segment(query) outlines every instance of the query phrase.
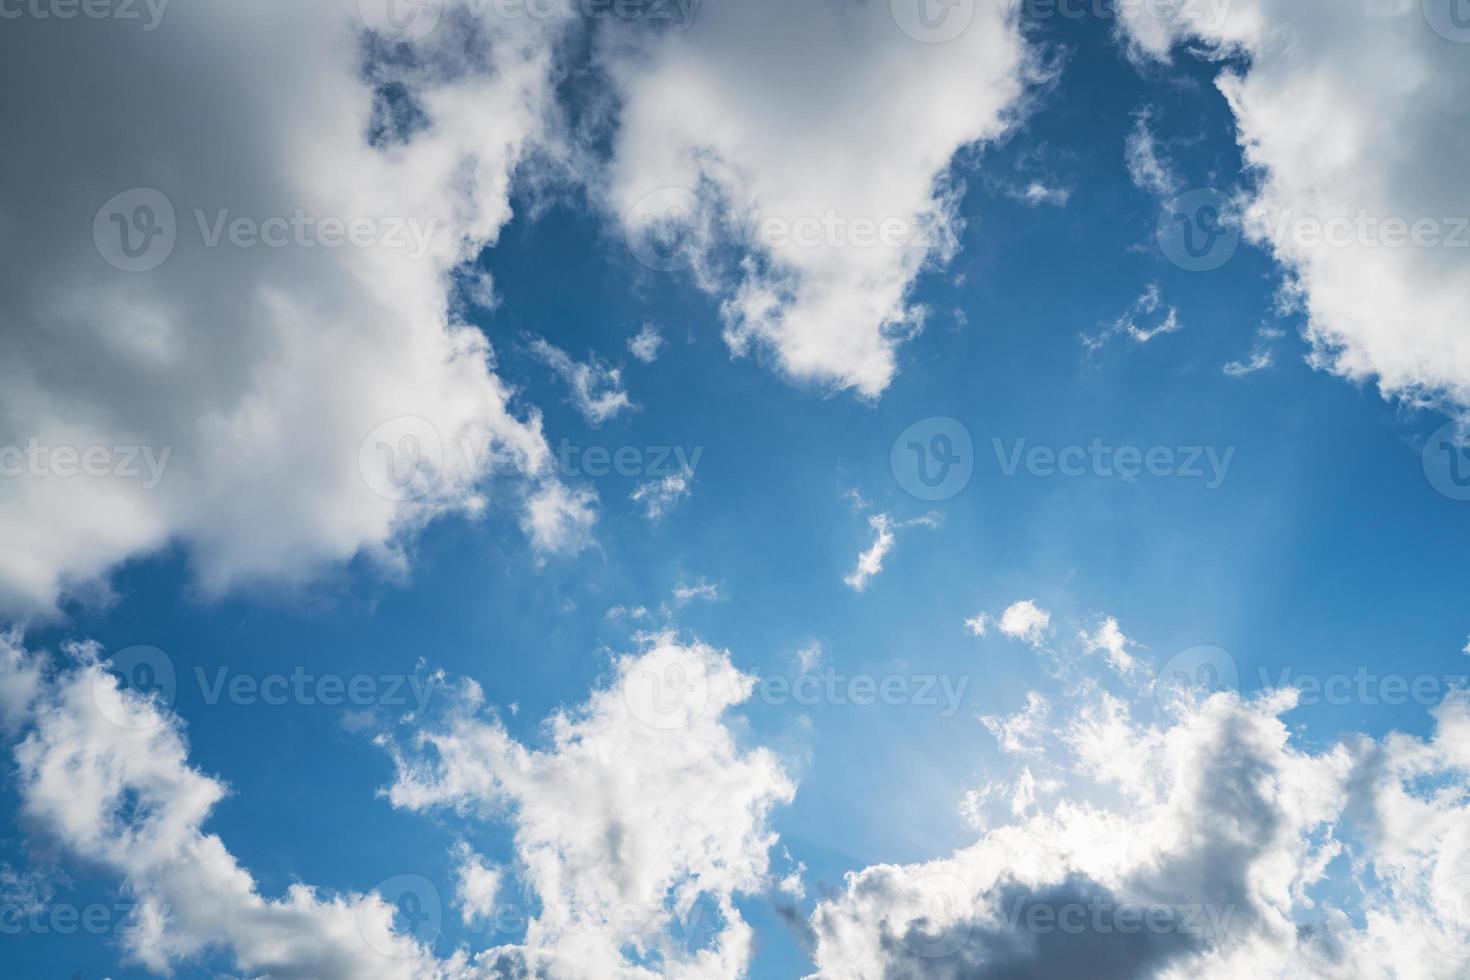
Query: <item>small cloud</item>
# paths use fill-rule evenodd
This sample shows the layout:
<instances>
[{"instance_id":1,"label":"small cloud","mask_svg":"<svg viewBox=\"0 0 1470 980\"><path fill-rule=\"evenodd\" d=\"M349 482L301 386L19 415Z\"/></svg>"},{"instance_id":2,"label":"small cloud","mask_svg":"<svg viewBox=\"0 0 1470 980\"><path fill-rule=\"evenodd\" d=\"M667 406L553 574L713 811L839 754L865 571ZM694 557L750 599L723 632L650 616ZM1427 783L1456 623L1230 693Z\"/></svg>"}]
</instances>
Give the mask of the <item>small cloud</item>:
<instances>
[{"instance_id":1,"label":"small cloud","mask_svg":"<svg viewBox=\"0 0 1470 980\"><path fill-rule=\"evenodd\" d=\"M1106 617L1096 631L1090 634L1084 630L1079 631L1079 636L1089 653L1105 653L1109 665L1120 674L1127 674L1139 669L1139 662L1126 650L1133 643L1122 633L1116 618Z\"/></svg>"},{"instance_id":2,"label":"small cloud","mask_svg":"<svg viewBox=\"0 0 1470 980\"><path fill-rule=\"evenodd\" d=\"M694 600L718 601L719 597L718 589L715 585L702 581L695 585L680 584L674 589L673 596L676 606L683 606Z\"/></svg>"},{"instance_id":3,"label":"small cloud","mask_svg":"<svg viewBox=\"0 0 1470 980\"><path fill-rule=\"evenodd\" d=\"M540 552L548 554L573 554L591 542L591 531L597 520L596 506L597 496L592 490L584 488L572 489L560 483L553 482L544 485L529 499L521 522L524 531L531 537L534 547Z\"/></svg>"},{"instance_id":4,"label":"small cloud","mask_svg":"<svg viewBox=\"0 0 1470 980\"><path fill-rule=\"evenodd\" d=\"M942 524L942 518L935 512L907 522L894 523L887 513L881 513L870 517L869 523L875 535L872 546L860 554L854 571L844 578L845 584L859 592L864 591L873 578L881 572L884 561L896 542L896 531L918 526L937 528Z\"/></svg>"},{"instance_id":5,"label":"small cloud","mask_svg":"<svg viewBox=\"0 0 1470 980\"><path fill-rule=\"evenodd\" d=\"M567 384L571 392L572 402L588 423L595 427L634 407L622 385L621 371L603 361L594 354L590 354L588 362L578 362L543 338L536 338L531 342L530 350Z\"/></svg>"},{"instance_id":6,"label":"small cloud","mask_svg":"<svg viewBox=\"0 0 1470 980\"><path fill-rule=\"evenodd\" d=\"M622 620L639 621L647 619L649 615L647 608L642 606L628 607L621 605L615 605L606 611L606 618L610 620Z\"/></svg>"},{"instance_id":7,"label":"small cloud","mask_svg":"<svg viewBox=\"0 0 1470 980\"><path fill-rule=\"evenodd\" d=\"M1038 692L1028 692L1026 707L1019 713L1008 716L982 716L980 721L997 740L1003 750L1011 754L1020 755L1039 754L1042 749L1042 740L1046 733L1046 724L1051 708L1050 702Z\"/></svg>"},{"instance_id":8,"label":"small cloud","mask_svg":"<svg viewBox=\"0 0 1470 980\"><path fill-rule=\"evenodd\" d=\"M653 364L657 359L659 351L664 342L658 330L651 323L644 323L638 334L628 340L628 349L636 359L645 364Z\"/></svg>"},{"instance_id":9,"label":"small cloud","mask_svg":"<svg viewBox=\"0 0 1470 980\"><path fill-rule=\"evenodd\" d=\"M970 636L977 637L982 637L986 635L989 629L990 621L988 614L982 612L974 617L967 618L964 623L966 631Z\"/></svg>"},{"instance_id":10,"label":"small cloud","mask_svg":"<svg viewBox=\"0 0 1470 980\"><path fill-rule=\"evenodd\" d=\"M1182 182L1174 171L1173 164L1162 152L1150 126L1155 110L1149 105L1134 113L1134 126L1126 139L1125 154L1130 178L1135 185L1161 199L1167 199L1177 194L1182 187Z\"/></svg>"},{"instance_id":11,"label":"small cloud","mask_svg":"<svg viewBox=\"0 0 1470 980\"><path fill-rule=\"evenodd\" d=\"M823 645L819 641L815 641L798 651L796 655L796 664L799 674L807 674L819 666L824 655Z\"/></svg>"},{"instance_id":12,"label":"small cloud","mask_svg":"<svg viewBox=\"0 0 1470 980\"><path fill-rule=\"evenodd\" d=\"M1023 600L1010 605L1002 615L998 627L1002 634L1010 638L1020 640L1034 647L1041 647L1050 631L1050 613L1039 607L1031 600Z\"/></svg>"},{"instance_id":13,"label":"small cloud","mask_svg":"<svg viewBox=\"0 0 1470 980\"><path fill-rule=\"evenodd\" d=\"M1176 308L1169 306L1165 311L1161 290L1157 283L1148 285L1127 311L1110 326L1095 336L1082 335L1081 341L1089 357L1104 347L1115 337L1125 335L1138 344L1146 344L1159 336L1176 332L1184 328L1179 320Z\"/></svg>"},{"instance_id":14,"label":"small cloud","mask_svg":"<svg viewBox=\"0 0 1470 980\"><path fill-rule=\"evenodd\" d=\"M1072 189L1058 186L1050 186L1038 181L1034 181L1025 187L1020 196L1022 200L1033 206L1043 205L1065 206L1070 199Z\"/></svg>"},{"instance_id":15,"label":"small cloud","mask_svg":"<svg viewBox=\"0 0 1470 980\"><path fill-rule=\"evenodd\" d=\"M643 483L636 487L630 497L633 502L642 504L648 520L657 523L680 501L692 493L692 473L686 471Z\"/></svg>"},{"instance_id":16,"label":"small cloud","mask_svg":"<svg viewBox=\"0 0 1470 980\"><path fill-rule=\"evenodd\" d=\"M1227 377L1240 378L1274 366L1274 354L1272 342L1284 335L1280 329L1268 326L1263 326L1257 331L1256 340L1249 359L1245 361L1235 360L1224 365L1223 372Z\"/></svg>"}]
</instances>

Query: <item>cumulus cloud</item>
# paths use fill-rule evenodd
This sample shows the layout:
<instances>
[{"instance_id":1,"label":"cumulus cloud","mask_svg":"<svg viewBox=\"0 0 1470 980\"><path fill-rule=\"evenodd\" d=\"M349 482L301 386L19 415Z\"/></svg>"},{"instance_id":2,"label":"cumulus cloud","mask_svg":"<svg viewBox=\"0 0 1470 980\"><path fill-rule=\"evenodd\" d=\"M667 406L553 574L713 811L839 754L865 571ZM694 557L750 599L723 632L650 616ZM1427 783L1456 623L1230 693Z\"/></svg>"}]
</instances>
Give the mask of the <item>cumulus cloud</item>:
<instances>
[{"instance_id":1,"label":"cumulus cloud","mask_svg":"<svg viewBox=\"0 0 1470 980\"><path fill-rule=\"evenodd\" d=\"M530 345L531 351L560 377L570 390L573 404L591 426L599 426L622 412L633 408L631 400L622 386L621 370L605 362L593 353L586 362L576 361L565 352L542 338L535 338Z\"/></svg>"},{"instance_id":2,"label":"cumulus cloud","mask_svg":"<svg viewBox=\"0 0 1470 980\"><path fill-rule=\"evenodd\" d=\"M964 623L967 634L974 637L982 637L987 634L990 626L990 618L987 613L982 612L973 617L966 618Z\"/></svg>"},{"instance_id":3,"label":"cumulus cloud","mask_svg":"<svg viewBox=\"0 0 1470 980\"><path fill-rule=\"evenodd\" d=\"M387 795L395 806L417 811L444 809L468 814L509 816L514 822L517 866L540 905L521 947L492 950L479 961L514 963L521 975L569 977L738 977L746 973L753 935L733 903L736 896L762 891L770 884L768 852L776 840L767 823L771 808L791 800L795 788L770 751L740 749L721 715L750 696L756 680L735 670L726 655L701 644L681 646L667 633L651 639L644 653L620 659L612 686L594 692L586 705L549 720L550 745L538 750L515 742L495 718L485 716L480 691L470 685L449 717L416 733L408 745L390 744L398 774ZM690 942L700 917L714 926L697 930L708 942Z\"/></svg>"},{"instance_id":4,"label":"cumulus cloud","mask_svg":"<svg viewBox=\"0 0 1470 980\"><path fill-rule=\"evenodd\" d=\"M553 479L538 414L515 407L483 335L459 321L454 272L494 241L511 215L508 185L553 118L554 44L565 28L560 17L492 21L473 36L422 42L412 59L390 58L364 35L357 2L205 2L170 8L165 26L150 33L123 19L69 23L27 17L8 22L0 46L11 82L0 93L0 119L34 137L11 145L0 166L6 185L28 188L0 203L0 260L9 273L0 306L0 446L107 452L106 464L72 477L36 464L0 483L0 611L13 614L50 611L66 590L95 584L123 560L181 542L207 592L262 581L298 582L359 553L398 564L407 534L440 514L480 510L484 480L492 474ZM128 474L143 447L170 458L156 487ZM87 70L57 73L58 64L85 65Z\"/></svg>"},{"instance_id":5,"label":"cumulus cloud","mask_svg":"<svg viewBox=\"0 0 1470 980\"><path fill-rule=\"evenodd\" d=\"M1050 633L1051 616L1049 612L1041 608L1032 600L1021 600L1010 605L1003 613L998 624L1001 633L1009 638L1023 641L1035 647L1041 647Z\"/></svg>"},{"instance_id":6,"label":"cumulus cloud","mask_svg":"<svg viewBox=\"0 0 1470 980\"><path fill-rule=\"evenodd\" d=\"M1271 250L1289 274L1288 293L1305 311L1315 364L1351 380L1376 380L1384 395L1410 401L1443 400L1462 409L1470 405L1470 336L1462 327L1470 318L1470 221L1463 192L1463 162L1470 158L1470 69L1450 2L1391 0L1238 0L1223 7L1183 0L1120 7L1120 26L1137 56L1166 61L1180 42L1233 58L1216 82L1233 110L1247 164L1260 179L1243 215L1246 235Z\"/></svg>"},{"instance_id":7,"label":"cumulus cloud","mask_svg":"<svg viewBox=\"0 0 1470 980\"><path fill-rule=\"evenodd\" d=\"M1470 727L1470 707L1462 696L1436 709L1437 731L1427 742L1400 734L1308 749L1295 744L1280 716L1295 705L1291 691L1247 701L1228 691L1197 700L1170 725L1134 717L1148 708L1093 691L1067 720L1041 735L1057 757L1038 761L1034 744L1013 785L996 783L967 795L963 809L977 827L986 828L989 803L1009 796L1012 820L951 855L912 865L877 865L849 875L844 892L820 903L811 917L818 978L992 978L1069 976L1227 980L1241 977L1332 978L1458 976L1470 968L1470 921L1463 912L1470 889L1470 763L1460 738ZM1049 765L1053 775L1034 776L1036 765Z\"/></svg>"},{"instance_id":8,"label":"cumulus cloud","mask_svg":"<svg viewBox=\"0 0 1470 980\"><path fill-rule=\"evenodd\" d=\"M628 349L636 359L645 364L652 364L657 360L659 351L664 342L657 328L650 323L645 323L637 334L628 341Z\"/></svg>"},{"instance_id":9,"label":"cumulus cloud","mask_svg":"<svg viewBox=\"0 0 1470 980\"><path fill-rule=\"evenodd\" d=\"M1009 130L1028 77L1030 56L1015 19L1000 0L979 0L961 34L944 44L923 44L900 29L887 3L789 3L782 0L703 4L690 30L653 35L614 30L604 34L603 56L622 102L605 196L611 212L629 222L645 263L662 270L693 264L696 282L721 299L726 341L737 355L759 348L789 377L873 397L885 390L897 368L895 349L923 324L924 313L909 297L915 278L925 263L949 258L959 226L956 186L945 178L952 159L964 147L998 139ZM882 239L871 228L892 230Z\"/></svg>"}]
</instances>

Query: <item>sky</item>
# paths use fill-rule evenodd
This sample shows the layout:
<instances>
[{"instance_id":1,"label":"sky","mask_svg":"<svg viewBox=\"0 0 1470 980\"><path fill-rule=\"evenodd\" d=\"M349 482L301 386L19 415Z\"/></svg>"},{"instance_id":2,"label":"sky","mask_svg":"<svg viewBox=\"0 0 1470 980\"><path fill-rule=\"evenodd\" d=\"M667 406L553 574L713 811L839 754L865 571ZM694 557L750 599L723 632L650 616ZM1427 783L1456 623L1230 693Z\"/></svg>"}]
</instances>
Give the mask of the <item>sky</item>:
<instances>
[{"instance_id":1,"label":"sky","mask_svg":"<svg viewBox=\"0 0 1470 980\"><path fill-rule=\"evenodd\" d=\"M1470 974L1470 626L1464 595L1470 507L1470 10L1462 0L347 0L99 0L2 2L0 207L0 949L20 977L497 978L1452 978Z\"/></svg>"}]
</instances>

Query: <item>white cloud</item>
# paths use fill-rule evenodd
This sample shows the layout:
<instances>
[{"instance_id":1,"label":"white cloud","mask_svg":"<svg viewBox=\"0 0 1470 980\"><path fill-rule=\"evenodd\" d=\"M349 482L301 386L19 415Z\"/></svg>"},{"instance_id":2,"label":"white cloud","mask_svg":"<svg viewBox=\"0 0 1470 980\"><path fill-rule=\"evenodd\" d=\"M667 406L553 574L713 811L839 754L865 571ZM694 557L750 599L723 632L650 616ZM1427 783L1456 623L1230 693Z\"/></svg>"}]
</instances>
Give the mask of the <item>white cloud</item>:
<instances>
[{"instance_id":1,"label":"white cloud","mask_svg":"<svg viewBox=\"0 0 1470 980\"><path fill-rule=\"evenodd\" d=\"M628 340L628 349L636 359L646 364L653 364L657 359L659 351L664 342L657 329L650 323L644 323L637 335Z\"/></svg>"},{"instance_id":2,"label":"white cloud","mask_svg":"<svg viewBox=\"0 0 1470 980\"><path fill-rule=\"evenodd\" d=\"M657 523L683 499L691 495L693 480L692 473L687 470L683 472L648 481L638 485L630 495L630 500L643 505L645 515L649 521Z\"/></svg>"},{"instance_id":3,"label":"white cloud","mask_svg":"<svg viewBox=\"0 0 1470 980\"><path fill-rule=\"evenodd\" d=\"M634 407L622 385L621 371L603 361L594 354L590 354L587 362L578 362L543 338L536 338L530 345L531 351L554 371L569 387L574 405L590 425L597 426Z\"/></svg>"},{"instance_id":4,"label":"white cloud","mask_svg":"<svg viewBox=\"0 0 1470 980\"><path fill-rule=\"evenodd\" d=\"M989 617L987 613L981 612L975 616L966 619L964 624L966 631L970 636L977 637L982 637L986 635L988 631L990 623Z\"/></svg>"},{"instance_id":5,"label":"white cloud","mask_svg":"<svg viewBox=\"0 0 1470 980\"><path fill-rule=\"evenodd\" d=\"M859 555L855 569L843 581L856 591L863 592L875 576L881 572L885 559L896 543L896 531L918 526L937 528L941 522L939 515L933 513L907 522L895 523L886 512L871 516L869 523L874 533L874 543Z\"/></svg>"},{"instance_id":6,"label":"white cloud","mask_svg":"<svg viewBox=\"0 0 1470 980\"><path fill-rule=\"evenodd\" d=\"M924 313L908 295L921 266L948 258L959 225L954 188L942 178L957 150L1004 136L1011 125L1028 71L1027 50L1017 25L1000 0L978 0L967 29L946 44L922 44L900 30L887 3L792 4L782 0L703 4L690 30L682 32L607 31L603 52L622 101L606 201L620 219L652 195L654 216L688 228L709 247L693 249L698 283L721 298L726 340L736 354L764 347L787 376L873 397L884 391L897 368L895 350L922 325ZM887 221L918 235L912 244L875 244L857 230L859 223ZM785 223L791 235L761 234L770 221ZM744 230L756 214L757 242Z\"/></svg>"},{"instance_id":7,"label":"white cloud","mask_svg":"<svg viewBox=\"0 0 1470 980\"><path fill-rule=\"evenodd\" d=\"M1160 148L1150 125L1153 119L1154 109L1146 107L1134 114L1134 125L1125 142L1125 153L1130 177L1134 185L1160 198L1168 198L1178 193L1182 186L1180 179L1175 172L1172 164Z\"/></svg>"},{"instance_id":8,"label":"white cloud","mask_svg":"<svg viewBox=\"0 0 1470 980\"><path fill-rule=\"evenodd\" d=\"M0 481L0 612L46 613L66 589L93 586L122 561L178 543L186 546L203 588L212 593L259 581L298 582L356 554L402 564L401 543L436 515L483 508L482 483L493 473L550 479L550 458L537 413L514 409L481 333L456 321L451 272L495 239L509 217L508 182L552 117L552 45L564 27L558 18L500 20L459 45L424 42L412 63L365 54L357 2L207 1L174 10L156 33L119 20L70 31L30 17L8 23L0 47L12 83L0 95L0 116L18 133L64 117L69 125L10 148L0 165L5 183L29 189L0 203L0 258L11 281L0 301L0 446L168 448L171 458L157 488L124 476L25 476ZM393 452L403 447L405 417L431 440L417 496L378 486L385 465L369 435ZM400 81L428 124L371 144L368 135L385 115L369 81ZM229 235L209 243L223 210L227 219L282 220L262 233L322 239L320 248L247 246ZM173 252L152 272L120 271L123 227L146 259L167 255L167 235L143 237L143 230L173 229ZM375 246L331 246L351 220L368 223ZM108 199L142 186L164 195L126 194L100 215ZM58 78L56 64L87 66Z\"/></svg>"},{"instance_id":9,"label":"white cloud","mask_svg":"<svg viewBox=\"0 0 1470 980\"><path fill-rule=\"evenodd\" d=\"M1352 380L1375 379L1384 395L1416 401L1435 397L1470 406L1470 301L1470 222L1463 191L1463 161L1470 158L1470 64L1450 18L1453 4L1400 0L1239 0L1224 6L1169 0L1162 16L1139 5L1120 9L1122 27L1140 55L1165 60L1180 41L1240 54L1216 81L1233 110L1247 164L1262 177L1259 192L1246 208L1245 231L1271 250L1291 275L1291 294L1306 311L1315 364Z\"/></svg>"},{"instance_id":10,"label":"white cloud","mask_svg":"<svg viewBox=\"0 0 1470 980\"><path fill-rule=\"evenodd\" d=\"M545 485L528 499L521 525L540 551L548 553L568 553L578 551L591 541L592 529L597 519L595 493L587 488L570 488L562 484L553 482Z\"/></svg>"},{"instance_id":11,"label":"white cloud","mask_svg":"<svg viewBox=\"0 0 1470 980\"><path fill-rule=\"evenodd\" d=\"M1156 283L1148 285L1127 311L1108 328L1095 336L1084 336L1081 341L1089 356L1103 347L1114 337L1125 335L1138 344L1145 344L1161 335L1177 332L1182 329L1176 309L1170 305L1165 313L1160 312L1164 305L1160 288ZM1153 318L1153 325L1144 325L1148 318Z\"/></svg>"},{"instance_id":12,"label":"white cloud","mask_svg":"<svg viewBox=\"0 0 1470 980\"><path fill-rule=\"evenodd\" d=\"M456 899L461 911L462 920L468 927L492 922L495 918L496 900L501 888L502 876L500 869L487 865L484 858L472 850L466 842L460 841L453 851L456 858Z\"/></svg>"},{"instance_id":13,"label":"white cloud","mask_svg":"<svg viewBox=\"0 0 1470 980\"><path fill-rule=\"evenodd\" d=\"M1032 691L1027 693L1027 702L1024 710L1011 716L982 716L981 721L1005 752L1021 755L1035 754L1041 750L1043 737L1046 731L1045 726L1051 710L1050 702L1038 692Z\"/></svg>"},{"instance_id":14,"label":"white cloud","mask_svg":"<svg viewBox=\"0 0 1470 980\"><path fill-rule=\"evenodd\" d=\"M799 674L807 674L819 666L823 659L825 650L823 646L819 641L814 641L798 651L796 657L796 664Z\"/></svg>"},{"instance_id":15,"label":"white cloud","mask_svg":"<svg viewBox=\"0 0 1470 980\"><path fill-rule=\"evenodd\" d=\"M1012 604L1004 612L998 624L1001 633L1010 638L1021 640L1035 647L1040 647L1045 641L1050 632L1050 613L1039 607L1031 600L1023 600Z\"/></svg>"},{"instance_id":16,"label":"white cloud","mask_svg":"<svg viewBox=\"0 0 1470 980\"><path fill-rule=\"evenodd\" d=\"M698 584L692 585L681 583L674 588L673 596L676 607L681 607L694 600L717 601L720 596L716 585L701 580Z\"/></svg>"},{"instance_id":17,"label":"white cloud","mask_svg":"<svg viewBox=\"0 0 1470 980\"><path fill-rule=\"evenodd\" d=\"M1084 630L1079 631L1079 637L1089 653L1103 652L1109 665L1119 674L1129 674L1139 669L1141 665L1127 650L1133 643L1122 632L1116 618L1106 617L1092 634Z\"/></svg>"},{"instance_id":18,"label":"white cloud","mask_svg":"<svg viewBox=\"0 0 1470 980\"><path fill-rule=\"evenodd\" d=\"M913 865L877 865L848 876L844 893L821 902L811 917L819 977L844 979L1072 976L1082 962L1089 977L1230 980L1249 978L1457 977L1470 968L1470 922L1462 912L1470 887L1470 763L1459 737L1470 728L1470 711L1463 699L1437 709L1438 733L1428 742L1397 734L1379 743L1365 737L1311 751L1295 745L1279 716L1295 703L1290 692L1248 702L1226 692L1202 701L1170 727L1136 721L1127 703L1095 693L1061 729L1053 771L1067 781L1033 775L1035 758L1019 771L1010 800L1012 820L949 856ZM966 794L965 814L983 828L990 802L1011 792L1003 782Z\"/></svg>"},{"instance_id":19,"label":"white cloud","mask_svg":"<svg viewBox=\"0 0 1470 980\"><path fill-rule=\"evenodd\" d=\"M125 953L152 972L164 973L209 951L224 950L240 969L256 976L311 977L357 980L368 976L412 980L447 975L425 947L394 930L394 909L377 894L328 894L298 882L279 898L267 898L218 837L202 829L228 787L189 765L181 724L152 701L122 689L97 661L97 648L83 644L69 649L79 665L63 670L40 655L4 661L0 673L8 685L16 676L45 676L28 707L5 706L7 730L22 730L23 738L12 745L20 816L43 838L88 865L121 879L136 906L135 921L121 933Z\"/></svg>"},{"instance_id":20,"label":"white cloud","mask_svg":"<svg viewBox=\"0 0 1470 980\"><path fill-rule=\"evenodd\" d=\"M497 720L481 715L482 697L472 686L443 724L416 732L411 747L391 746L399 774L388 795L394 805L414 810L449 808L466 814L509 815L514 822L517 866L542 908L529 922L523 947L493 951L503 961L536 976L734 978L745 974L751 951L751 931L733 904L737 895L761 892L769 885L768 851L776 841L766 822L771 808L791 800L795 787L766 749L740 750L721 715L750 696L755 680L736 671L726 655L703 645L681 646L668 634L652 639L646 652L619 660L613 686L593 693L586 706L550 719L551 744L546 749L530 749L513 740ZM714 918L707 945L687 946L700 916ZM660 963L656 971L636 966L629 953Z\"/></svg>"}]
</instances>

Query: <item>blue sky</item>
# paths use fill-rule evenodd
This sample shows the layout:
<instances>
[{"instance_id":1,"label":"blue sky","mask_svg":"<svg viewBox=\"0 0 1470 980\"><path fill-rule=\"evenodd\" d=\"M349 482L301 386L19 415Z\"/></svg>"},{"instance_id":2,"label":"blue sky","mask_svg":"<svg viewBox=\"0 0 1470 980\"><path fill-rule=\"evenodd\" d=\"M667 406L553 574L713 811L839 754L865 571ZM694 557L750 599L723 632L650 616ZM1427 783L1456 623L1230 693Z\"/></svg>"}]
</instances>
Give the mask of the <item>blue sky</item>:
<instances>
[{"instance_id":1,"label":"blue sky","mask_svg":"<svg viewBox=\"0 0 1470 980\"><path fill-rule=\"evenodd\" d=\"M1456 878L1467 762L1450 744L1456 690L1470 673L1462 576L1466 507L1425 476L1430 435L1464 413L1461 343L1429 320L1457 323L1451 301L1424 302L1421 332L1363 310L1343 282L1413 274L1379 294L1465 283L1463 253L1344 249L1362 269L1248 235L1219 269L1182 269L1159 242L1171 198L1212 188L1222 205L1331 208L1378 179L1392 194L1360 205L1450 219L1464 192L1427 161L1436 147L1463 163L1458 138L1401 132L1419 161L1384 163L1354 137L1350 90L1310 172L1272 129L1327 73L1271 87L1298 64L1261 39L1253 18L1305 30L1280 4L1239 0L1219 36L1175 23L1173 60L1158 57L1148 26L1026 13L1010 43L1027 66L1018 97L999 99L985 139L958 141L933 180L957 246L904 268L903 316L880 346L893 372L876 377L841 353L881 335L869 323L829 330L788 296L775 324L735 314L740 246L717 241L678 270L650 269L629 248L618 204L678 169L648 158L673 127L660 83L685 81L720 110L715 86L681 76L658 45L731 57L737 81L747 24L730 24L706 0L687 41L632 33L650 63L619 64L614 32L643 26L586 22L555 44L554 128L506 165L505 203L474 197L497 233L464 232L472 250L437 259L463 283L485 274L494 302L423 288L482 338L516 423L540 415L542 439L564 462L449 473L433 511L412 502L345 535L304 529L336 526L358 499L336 499L301 460L358 447L318 427L358 391L416 385L445 394L489 382L417 371L396 341L359 349L337 324L271 394L285 408L183 436L201 418L230 413L235 394L168 387L151 409L148 380L206 361L214 385L275 364L262 353L341 302L344 321L378 337L388 329L353 319L366 301L281 288L292 309L259 343L210 297L166 279L155 295L118 299L137 279L88 268L100 297L194 314L172 328L212 336L239 326L239 337L100 380L112 355L61 350L44 331L72 321L5 309L26 375L0 398L6 442L87 426L179 436L177 495L136 510L103 495L51 513L35 501L60 477L30 473L0 496L8 528L96 513L130 530L57 532L74 549L39 573L13 562L0 593L43 693L88 680L97 658L172 673L153 731L178 731L189 767L228 786L200 831L218 837L264 902L309 884L319 900L392 891L406 880L437 909L413 937L443 964L457 951L524 945L549 976L612 975L461 913L463 844L499 870L492 906L548 917L555 899L527 867L533 814L561 807L643 841L574 782L537 784L551 797L446 795L418 810L389 793L434 770L414 735L453 725L469 679L483 689L487 726L530 749L553 750L545 720L637 681L641 652L706 643L752 680L715 726L737 747L718 773L769 753L793 790L762 784L761 845L740 839L760 885L708 886L686 953L711 944L732 917L715 911L726 894L754 932L735 974L849 977L866 955L831 923L849 915L857 933L904 929L862 899L926 868L973 884L949 855L988 855L1009 822L1053 865L1005 843L1015 864L1007 881L1041 895L1077 879L1113 896L1209 895L1213 879L1143 872L1087 857L1043 833L1070 806L1115 807L1119 824L1157 835L1164 816L1203 825L1181 801L1226 785L1248 749L1195 743L1191 719L1234 711L1270 747L1256 763L1282 784L1350 783L1370 745L1437 761L1382 763L1420 791L1424 825L1438 827L1412 885L1381 870L1394 861L1398 817L1384 809L1303 820L1289 882L1316 901L1233 897L1244 954L1225 943L1141 956L1116 976L1376 975L1351 972L1356 945L1427 958L1401 976L1456 976L1467 922L1452 917L1431 930L1405 911ZM21 703L0 791L0 865L6 905L23 924L3 938L15 976L367 975L322 962L272 958L184 918L177 952L143 958L120 933L141 896L186 894L126 859L128 831L162 835L147 777L108 804L115 841L74 840L24 747L64 738ZM493 144L479 115L507 114L502 76L476 88L475 57L444 40L463 26L451 16L430 39L363 49L362 77L402 78L429 116L434 153L456 154ZM1063 724L1109 696L1132 704L1134 732L1214 763L1183 767L1157 813L1139 788L1066 756L1086 731ZM167 144L47 192L93 210L96 187L169 186L186 152L157 110L138 111ZM932 500L913 493L902 433L969 438L955 462L974 470L963 490ZM764 174L768 149L704 174L696 200L800 199L821 182ZM959 952L897 955L871 976L1000 976L1005 954L967 925ZM1160 451L1164 469L1131 477L1023 466L1009 475L1005 457L1019 450ZM1413 11L1390 21L1418 73L1463 94L1465 50ZM1168 665L1202 647L1224 650L1237 676L1215 699L1180 710L1167 701ZM291 144L297 119L250 105L242 126L258 128L241 170L276 160L320 162ZM840 151L894 180L910 165L882 145L910 138L903 114L875 108L871 132ZM790 91L790 110L771 104L771 86L750 78L749 118L769 113L773 133L819 112L825 84ZM111 44L124 24L17 23L59 52ZM283 179L278 174L213 179L216 205L259 214ZM997 733L1035 691L1058 724L1009 751ZM559 484L588 507L544 534L522 508ZM200 13L164 16L151 42L187 69ZM797 279L838 284L852 259L840 247L794 261ZM681 475L688 484L656 517L631 497L651 479ZM346 407L341 433L365 435L404 399ZM354 153L403 154L428 186L439 172L412 136ZM914 119L939 119L964 92L906 94ZM587 473L588 449L625 450L637 475ZM873 47L925 59L965 38L927 46L897 30ZM579 402L566 370L598 392L627 393L602 417ZM674 976L676 958L632 950L619 968ZM110 328L168 349L146 315L120 315ZM104 906L105 927L67 930L54 911ZM1011 810L1012 779L1055 780L1039 801ZM852 584L859 557L892 528L879 572ZM1257 82L1251 98L1233 106L1215 82L1224 71ZM38 126L28 153L61 154L73 136ZM1325 805L1261 793L1274 821ZM1110 619L1132 668L1105 664L1100 637ZM781 85L844 55L818 44L809 64L781 69ZM183 240L202 191L171 191ZM1023 602L1046 612L1045 626L1026 634L1007 614ZM1321 929L1332 942L1287 941L1275 918ZM496 63L516 33L461 42ZM1004 889L979 875L965 901L1001 903ZM663 339L651 363L628 342L648 325ZM677 803L720 791L669 776ZM1256 699L1305 678L1294 707ZM1364 910L1390 910L1401 931L1374 931ZM1384 676L1427 685L1423 696L1395 697ZM854 705L854 681L898 692ZM261 693L298 674L303 685L272 703ZM270 264L210 276L291 276ZM1368 678L1318 697L1313 686L1333 678ZM1030 976L1065 976L1035 951ZM755 267L780 268L781 252L753 250ZM1344 38L1364 29L1356 12L1333 24ZM793 170L826 156L789 146ZM821 333L815 368L800 329ZM185 244L160 275L195 261Z\"/></svg>"}]
</instances>

